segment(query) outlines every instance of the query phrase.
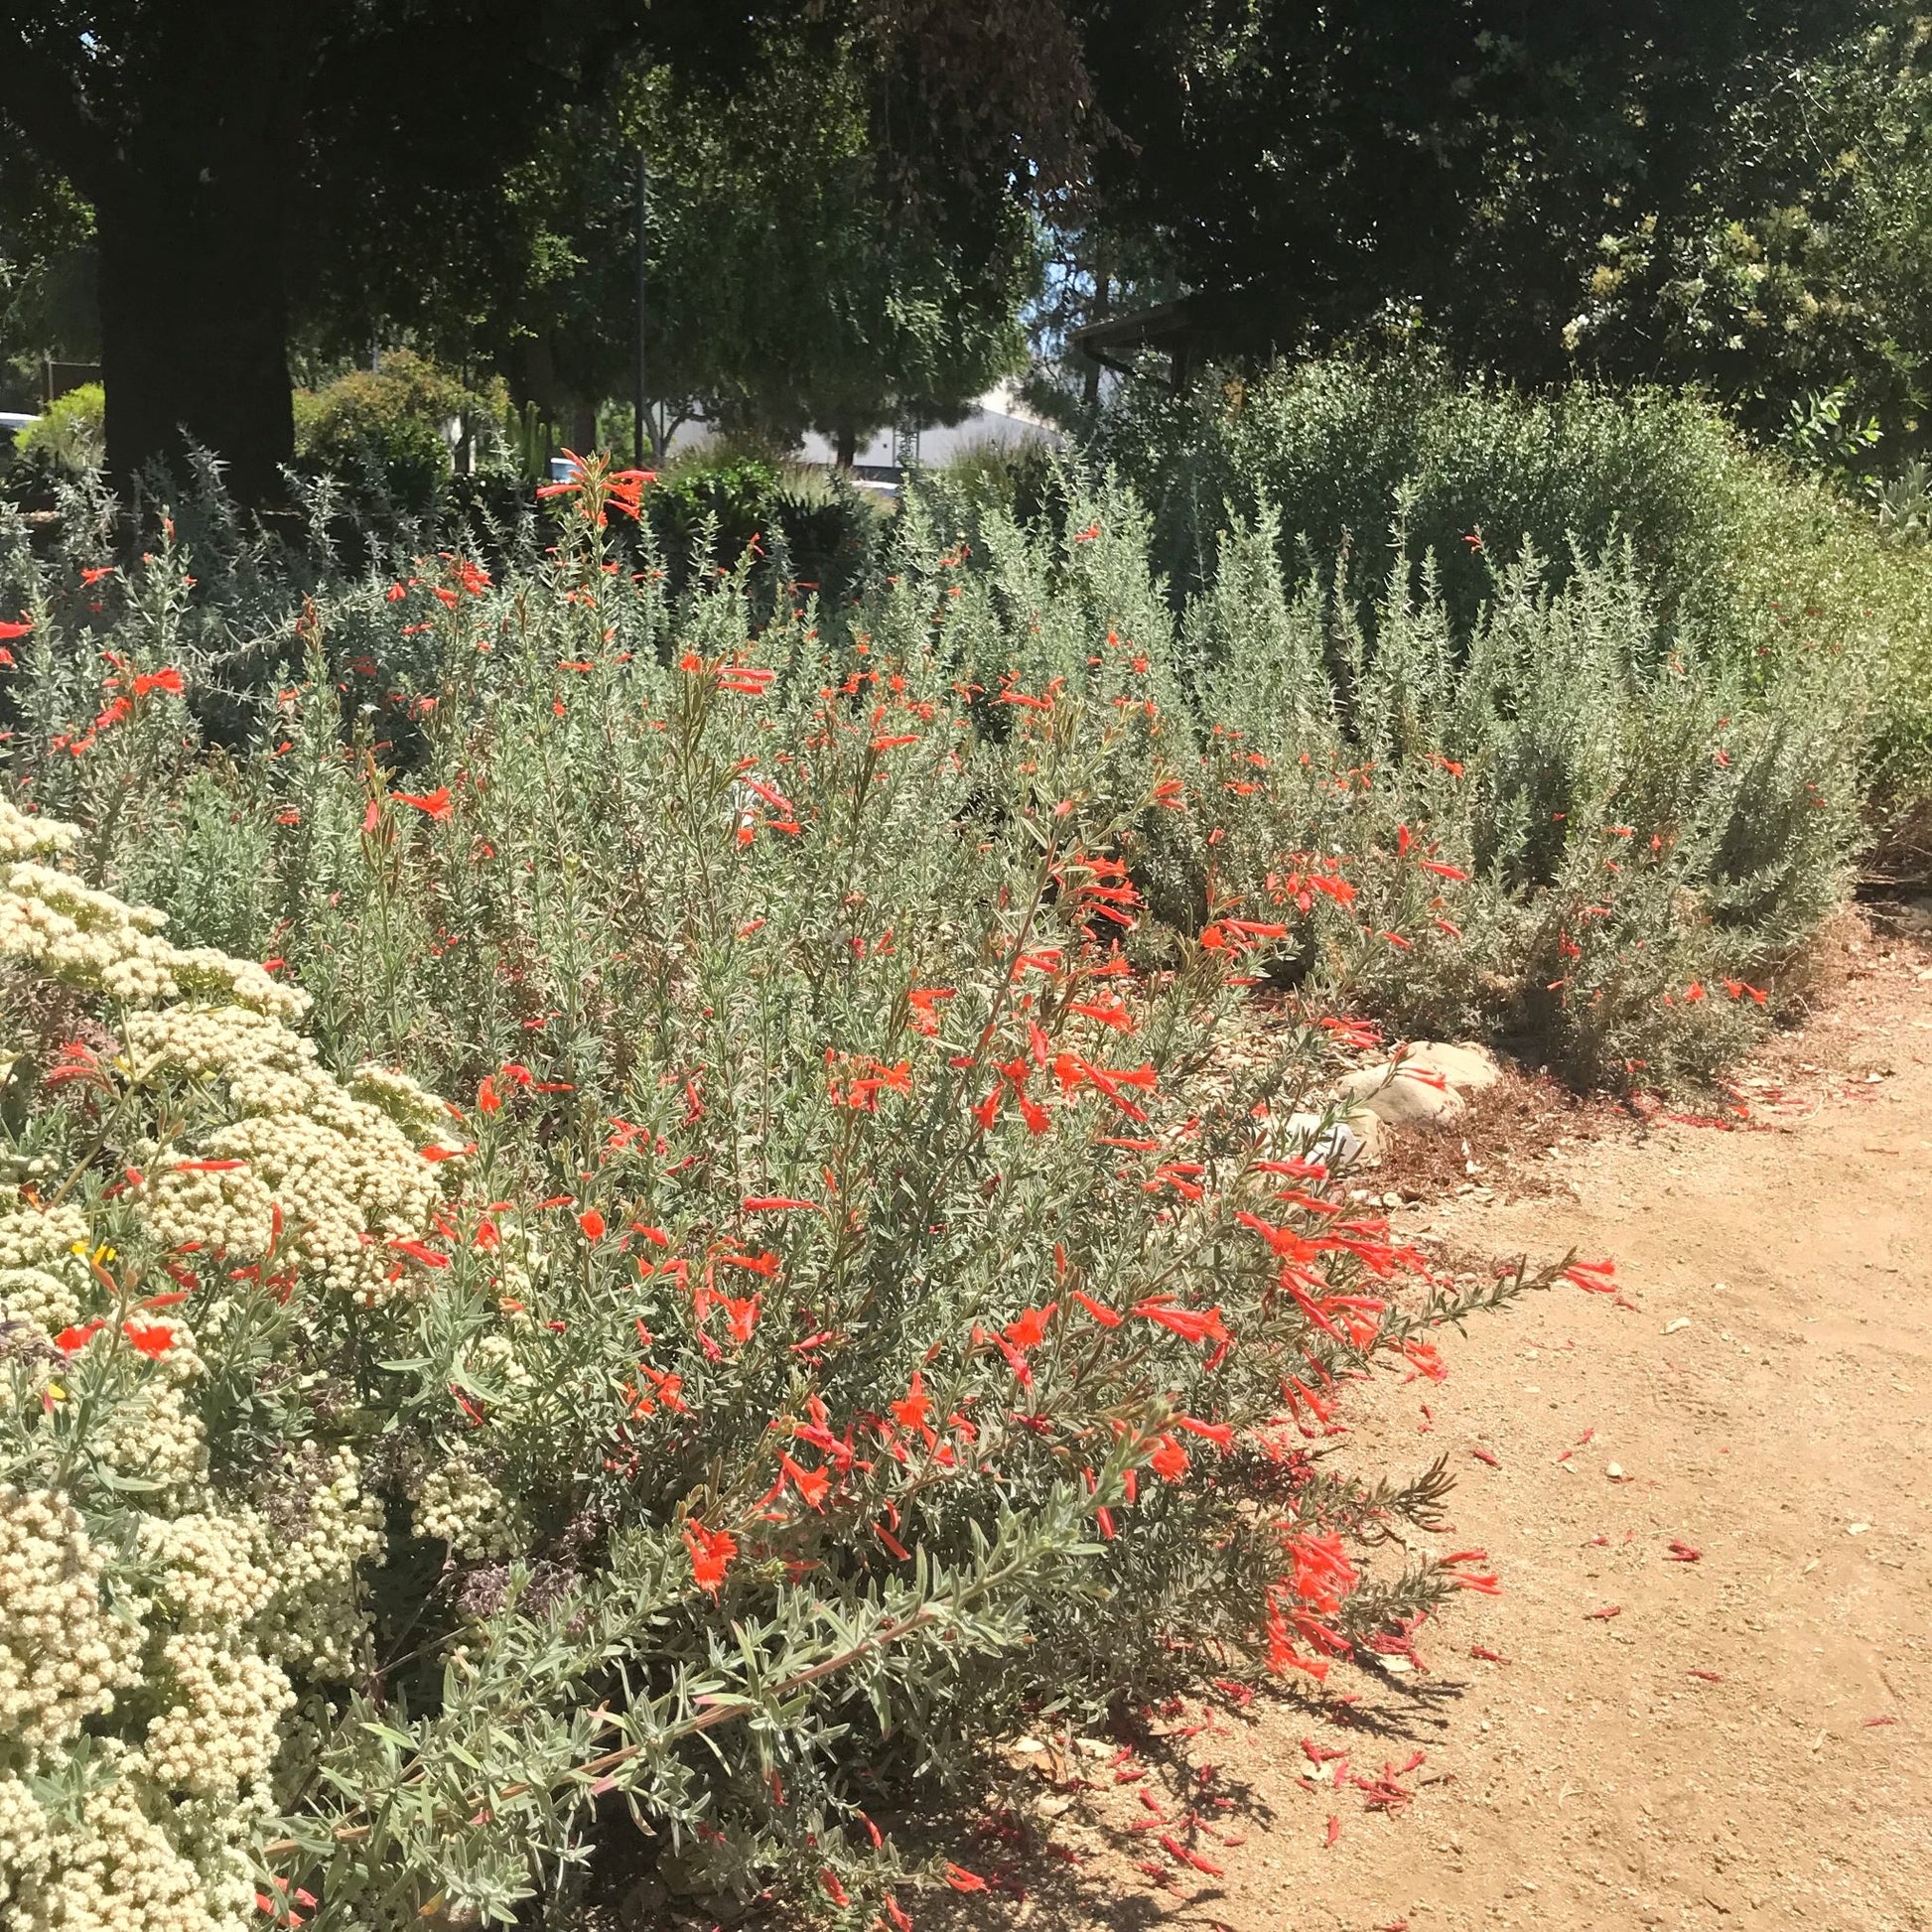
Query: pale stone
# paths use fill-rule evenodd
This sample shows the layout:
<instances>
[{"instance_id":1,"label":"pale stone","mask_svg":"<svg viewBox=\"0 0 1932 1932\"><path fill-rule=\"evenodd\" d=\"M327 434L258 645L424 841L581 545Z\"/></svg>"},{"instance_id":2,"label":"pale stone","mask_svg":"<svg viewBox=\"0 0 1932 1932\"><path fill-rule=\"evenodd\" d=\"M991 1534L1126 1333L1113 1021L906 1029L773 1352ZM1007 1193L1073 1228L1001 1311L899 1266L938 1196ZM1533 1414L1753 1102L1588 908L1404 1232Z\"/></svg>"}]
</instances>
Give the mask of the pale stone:
<instances>
[{"instance_id":1,"label":"pale stone","mask_svg":"<svg viewBox=\"0 0 1932 1932\"><path fill-rule=\"evenodd\" d=\"M1364 1109L1389 1127L1446 1128L1466 1113L1466 1103L1443 1075L1436 1078L1418 1077L1406 1061L1401 1066L1386 1062L1349 1073L1337 1086L1342 1098L1355 1104L1349 1115Z\"/></svg>"},{"instance_id":2,"label":"pale stone","mask_svg":"<svg viewBox=\"0 0 1932 1932\"><path fill-rule=\"evenodd\" d=\"M1469 1041L1456 1044L1416 1040L1404 1057L1403 1064L1442 1074L1456 1090L1480 1092L1496 1084L1503 1076L1492 1051L1477 1042Z\"/></svg>"},{"instance_id":3,"label":"pale stone","mask_svg":"<svg viewBox=\"0 0 1932 1932\"><path fill-rule=\"evenodd\" d=\"M1359 1151L1355 1158L1355 1165L1367 1167L1377 1165L1386 1153L1389 1139L1389 1128L1379 1116L1366 1108L1357 1108L1349 1113L1342 1123L1359 1144Z\"/></svg>"}]
</instances>

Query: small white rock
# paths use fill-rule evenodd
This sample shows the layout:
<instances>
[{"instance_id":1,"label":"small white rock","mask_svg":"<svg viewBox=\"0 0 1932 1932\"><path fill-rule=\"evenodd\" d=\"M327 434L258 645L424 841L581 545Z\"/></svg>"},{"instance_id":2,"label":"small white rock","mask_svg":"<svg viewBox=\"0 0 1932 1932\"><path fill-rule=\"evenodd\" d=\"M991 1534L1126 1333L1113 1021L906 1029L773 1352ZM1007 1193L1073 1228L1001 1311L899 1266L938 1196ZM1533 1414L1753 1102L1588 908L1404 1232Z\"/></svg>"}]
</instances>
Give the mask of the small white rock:
<instances>
[{"instance_id":1,"label":"small white rock","mask_svg":"<svg viewBox=\"0 0 1932 1932\"><path fill-rule=\"evenodd\" d=\"M1872 1526L1867 1522L1860 1521L1852 1523L1847 1526L1847 1535L1858 1536L1867 1533Z\"/></svg>"}]
</instances>

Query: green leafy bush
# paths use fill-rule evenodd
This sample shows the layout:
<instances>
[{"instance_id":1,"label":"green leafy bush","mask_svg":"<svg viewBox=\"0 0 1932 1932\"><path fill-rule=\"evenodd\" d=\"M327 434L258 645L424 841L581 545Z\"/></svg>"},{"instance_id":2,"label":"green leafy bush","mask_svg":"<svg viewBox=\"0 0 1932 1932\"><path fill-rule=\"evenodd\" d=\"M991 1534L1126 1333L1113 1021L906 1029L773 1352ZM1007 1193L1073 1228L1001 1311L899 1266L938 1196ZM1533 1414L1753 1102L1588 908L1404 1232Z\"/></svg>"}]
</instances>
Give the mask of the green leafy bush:
<instances>
[{"instance_id":1,"label":"green leafy bush","mask_svg":"<svg viewBox=\"0 0 1932 1932\"><path fill-rule=\"evenodd\" d=\"M733 568L749 553L770 567L762 573L821 593L827 604L844 602L868 580L880 557L879 513L850 480L809 470L728 444L716 452L704 451L680 459L664 473L646 498L646 519L675 591L687 588L695 577Z\"/></svg>"},{"instance_id":2,"label":"green leafy bush","mask_svg":"<svg viewBox=\"0 0 1932 1932\"><path fill-rule=\"evenodd\" d=\"M1703 620L1724 611L1726 574L1738 552L1749 486L1742 451L1716 412L1660 392L1618 393L1582 383L1536 398L1499 385L1462 381L1430 356L1369 361L1330 356L1171 398L1140 385L1101 423L1096 446L1153 507L1155 559L1180 586L1206 583L1229 513L1275 512L1295 572L1325 572L1342 556L1352 601L1378 600L1392 587L1398 557L1411 570L1433 554L1441 592L1458 627L1471 625L1488 592L1488 561L1513 559L1528 542L1544 560L1552 584L1563 582L1576 552L1592 559L1625 540L1663 619Z\"/></svg>"},{"instance_id":3,"label":"green leafy bush","mask_svg":"<svg viewBox=\"0 0 1932 1932\"><path fill-rule=\"evenodd\" d=\"M1466 641L1441 602L1382 604L1372 632L1328 620L1322 598L1285 592L1267 525L1230 535L1213 604L1193 614L1221 839L1208 858L1215 891L1274 908L1311 976L1409 1032L1524 1040L1582 1084L1642 1089L1711 1080L1757 1031L1773 983L1842 901L1861 829L1860 699L1836 659L1804 655L1750 676L1684 639L1659 647L1655 613L1624 567L1581 566L1561 591L1548 591L1533 554L1501 576Z\"/></svg>"},{"instance_id":4,"label":"green leafy bush","mask_svg":"<svg viewBox=\"0 0 1932 1932\"><path fill-rule=\"evenodd\" d=\"M474 437L492 430L507 408L503 394L475 393L458 374L409 350L391 350L376 370L352 369L320 391L298 391L295 401L297 457L359 486L373 484L396 508L420 511L431 508L452 469L451 428L465 425Z\"/></svg>"},{"instance_id":5,"label":"green leafy bush","mask_svg":"<svg viewBox=\"0 0 1932 1932\"><path fill-rule=\"evenodd\" d=\"M1625 558L1662 637L1689 636L1702 656L1747 671L1800 649L1853 663L1870 691L1867 778L1881 803L1932 794L1932 557L1881 542L1871 519L1816 480L1748 449L1719 412L1687 396L1575 384L1542 396L1460 379L1427 355L1371 361L1338 355L1219 383L1175 399L1140 384L1101 423L1093 448L1150 505L1153 560L1181 595L1211 584L1225 532L1265 517L1278 532L1289 576L1322 578L1373 632L1377 605L1416 594L1425 563L1458 640L1475 630L1491 598L1495 570L1534 552L1542 586L1561 589L1581 563Z\"/></svg>"},{"instance_id":6,"label":"green leafy bush","mask_svg":"<svg viewBox=\"0 0 1932 1932\"><path fill-rule=\"evenodd\" d=\"M73 476L98 469L106 459L104 387L92 382L66 392L15 437L14 451L22 461Z\"/></svg>"},{"instance_id":7,"label":"green leafy bush","mask_svg":"<svg viewBox=\"0 0 1932 1932\"><path fill-rule=\"evenodd\" d=\"M70 649L63 610L77 554L37 566L0 526L0 566L29 608L11 784L47 818L0 808L1 1158L0 1530L3 1903L22 1928L560 1922L614 1830L717 1892L782 1888L857 1926L906 1882L980 1886L989 1873L908 1873L868 1817L924 1779L971 1777L988 1738L1042 1720L1083 1724L1206 1661L1231 1680L1411 1646L1419 1616L1484 1578L1433 1554L1444 1474L1390 1479L1314 1456L1352 1374L1443 1372L1429 1331L1525 1284L1456 1289L1332 1195L1312 1147L1333 1050L1316 1009L1277 1062L1236 1067L1222 1052L1247 981L1273 954L1265 922L1160 929L1136 877L1210 840L1215 797L1133 519L1109 502L1060 549L1014 531L982 568L909 518L898 570L837 634L809 609L753 631L742 572L672 597L615 548L634 491L593 464L569 492L562 543L497 578L454 552L364 576L312 576L297 606L303 669L278 676L254 741L202 757L187 710L211 658L173 617L204 590L168 529L113 591L114 658ZM330 669L339 628L422 667L395 709L422 732L406 778Z\"/></svg>"}]
</instances>

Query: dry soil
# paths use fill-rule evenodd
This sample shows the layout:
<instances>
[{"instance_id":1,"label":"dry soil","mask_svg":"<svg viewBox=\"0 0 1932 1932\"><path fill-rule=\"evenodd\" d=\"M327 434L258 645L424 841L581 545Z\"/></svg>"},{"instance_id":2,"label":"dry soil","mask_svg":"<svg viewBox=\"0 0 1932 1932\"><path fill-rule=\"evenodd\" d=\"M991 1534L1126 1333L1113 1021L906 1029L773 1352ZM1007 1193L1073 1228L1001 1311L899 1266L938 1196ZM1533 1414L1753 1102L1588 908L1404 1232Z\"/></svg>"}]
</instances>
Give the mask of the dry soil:
<instances>
[{"instance_id":1,"label":"dry soil","mask_svg":"<svg viewBox=\"0 0 1932 1932\"><path fill-rule=\"evenodd\" d=\"M1495 1927L1927 1928L1932 1910L1932 954L1867 932L1849 946L1844 977L1806 1030L1780 1039L1739 1077L1735 1107L1697 1122L1660 1116L1644 1135L1582 1133L1402 1210L1396 1225L1463 1255L1578 1251L1615 1258L1618 1298L1560 1288L1448 1339L1449 1382L1384 1383L1357 1432L1371 1458L1412 1463L1449 1452L1456 1543L1485 1547L1504 1593L1463 1599L1417 1636L1424 1672L1335 1674L1327 1688L1355 1702L1188 1700L1116 1765L1116 1744L1017 1753L1010 1774L1051 1837L984 1847L1013 1890L954 1901L948 1925L1387 1932ZM1355 1780L1389 1766L1411 1798L1382 1810ZM1220 1869L1178 1874L1164 1833Z\"/></svg>"}]
</instances>

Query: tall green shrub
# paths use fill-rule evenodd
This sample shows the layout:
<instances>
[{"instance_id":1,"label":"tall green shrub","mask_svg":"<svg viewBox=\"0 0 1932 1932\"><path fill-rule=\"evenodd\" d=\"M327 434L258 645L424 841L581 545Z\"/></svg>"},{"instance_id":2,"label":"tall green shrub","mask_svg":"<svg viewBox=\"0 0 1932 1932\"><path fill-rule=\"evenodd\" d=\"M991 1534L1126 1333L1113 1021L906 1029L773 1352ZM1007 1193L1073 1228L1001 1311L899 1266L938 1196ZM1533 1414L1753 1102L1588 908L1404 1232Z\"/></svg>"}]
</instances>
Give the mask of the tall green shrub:
<instances>
[{"instance_id":1,"label":"tall green shrub","mask_svg":"<svg viewBox=\"0 0 1932 1932\"><path fill-rule=\"evenodd\" d=\"M32 423L18 433L13 444L16 456L29 463L71 476L98 469L105 460L105 391L100 383L83 384L61 395Z\"/></svg>"},{"instance_id":2,"label":"tall green shrub","mask_svg":"<svg viewBox=\"0 0 1932 1932\"><path fill-rule=\"evenodd\" d=\"M1624 557L1653 614L1657 636L1689 635L1701 653L1752 675L1796 653L1831 656L1870 691L1867 778L1880 800L1932 794L1932 558L1882 543L1870 518L1817 482L1748 449L1718 411L1687 396L1576 384L1542 395L1458 378L1428 355L1370 360L1337 355L1245 378L1225 377L1178 398L1136 384L1099 426L1092 455L1131 483L1151 510L1154 561L1181 596L1210 591L1228 531L1267 518L1290 577L1319 577L1372 630L1380 602L1413 594L1424 566L1458 639L1472 635L1491 597L1495 572L1533 551L1541 585L1559 589L1582 563Z\"/></svg>"},{"instance_id":3,"label":"tall green shrub","mask_svg":"<svg viewBox=\"0 0 1932 1932\"><path fill-rule=\"evenodd\" d=\"M432 507L452 468L452 432L493 436L507 408L502 394L476 393L457 373L409 350L390 350L376 369L352 369L320 391L298 393L296 400L296 449L299 458L357 485L373 482L396 507L421 511Z\"/></svg>"}]
</instances>

